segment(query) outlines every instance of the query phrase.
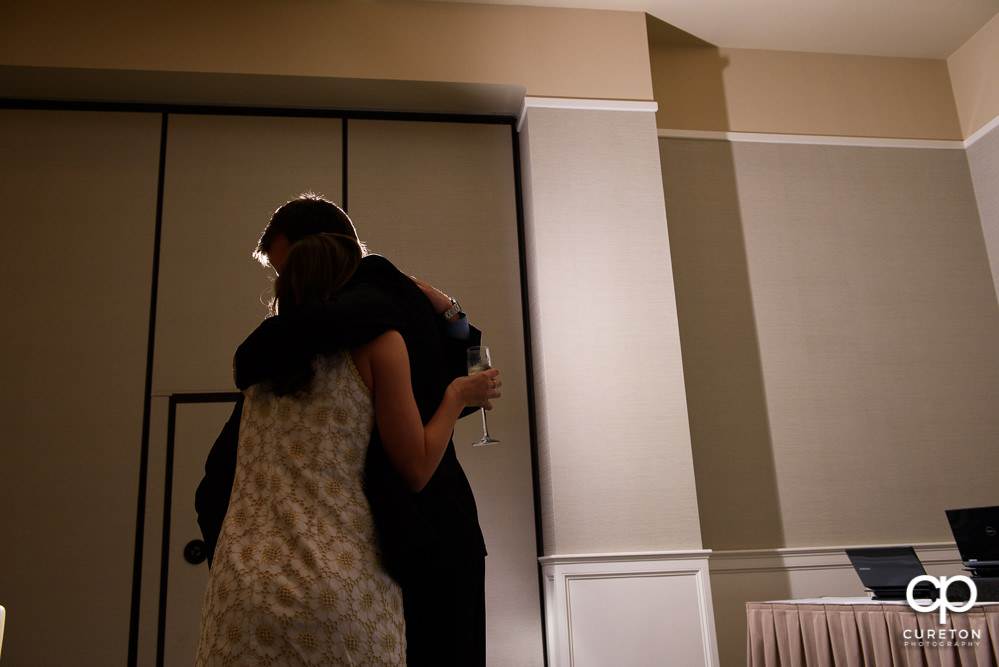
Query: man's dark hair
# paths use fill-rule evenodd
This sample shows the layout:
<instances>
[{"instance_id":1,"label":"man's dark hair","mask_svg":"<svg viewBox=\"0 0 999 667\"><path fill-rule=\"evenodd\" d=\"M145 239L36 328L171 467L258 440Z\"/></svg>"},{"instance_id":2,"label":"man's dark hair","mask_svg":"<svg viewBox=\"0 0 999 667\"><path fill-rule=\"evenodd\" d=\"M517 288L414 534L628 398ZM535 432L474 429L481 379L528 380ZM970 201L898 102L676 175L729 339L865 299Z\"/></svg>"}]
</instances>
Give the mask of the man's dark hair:
<instances>
[{"instance_id":1,"label":"man's dark hair","mask_svg":"<svg viewBox=\"0 0 999 667\"><path fill-rule=\"evenodd\" d=\"M274 239L278 236L285 236L291 245L308 236L321 233L343 234L357 239L356 229L347 214L337 205L321 195L311 192L307 192L281 206L274 212L264 230L253 253L253 257L265 266L269 265L268 255Z\"/></svg>"}]
</instances>

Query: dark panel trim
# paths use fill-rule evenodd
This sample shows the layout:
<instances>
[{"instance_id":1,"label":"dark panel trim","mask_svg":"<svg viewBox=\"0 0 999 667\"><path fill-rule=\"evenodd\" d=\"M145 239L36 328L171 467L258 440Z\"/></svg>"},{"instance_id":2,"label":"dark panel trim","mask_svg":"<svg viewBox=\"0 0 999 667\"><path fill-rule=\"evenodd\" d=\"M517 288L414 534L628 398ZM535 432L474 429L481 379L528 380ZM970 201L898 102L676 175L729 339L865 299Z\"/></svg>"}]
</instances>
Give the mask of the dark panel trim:
<instances>
[{"instance_id":1,"label":"dark panel trim","mask_svg":"<svg viewBox=\"0 0 999 667\"><path fill-rule=\"evenodd\" d=\"M161 551L161 565L159 591L156 652L156 667L163 667L165 654L166 620L171 523L173 463L175 446L176 418L176 399L171 395L169 403L167 432L163 513L163 521Z\"/></svg>"},{"instance_id":2,"label":"dark panel trim","mask_svg":"<svg viewBox=\"0 0 999 667\"><path fill-rule=\"evenodd\" d=\"M215 403L234 402L240 397L241 393L236 391L230 392L212 392L190 393L179 393L171 395L171 401L177 404L200 403Z\"/></svg>"},{"instance_id":3,"label":"dark panel trim","mask_svg":"<svg viewBox=\"0 0 999 667\"><path fill-rule=\"evenodd\" d=\"M143 552L145 529L145 517L148 476L153 371L160 249L161 238L168 116L163 113L161 124L157 192L152 267L147 348L146 375L144 393L143 424L140 445L140 461L137 500L136 523L129 635L127 658L129 667L133 667L137 664L142 575Z\"/></svg>"},{"instance_id":4,"label":"dark panel trim","mask_svg":"<svg viewBox=\"0 0 999 667\"><path fill-rule=\"evenodd\" d=\"M219 392L215 393L181 393L171 395L169 399L164 486L163 521L157 627L156 654L156 667L163 667L165 658L166 627L168 598L172 500L172 490L175 448L177 412L177 405L203 404L235 402L240 395L239 392Z\"/></svg>"},{"instance_id":5,"label":"dark panel trim","mask_svg":"<svg viewBox=\"0 0 999 667\"><path fill-rule=\"evenodd\" d=\"M342 164L341 171L341 206L343 210L349 217L348 200L348 167L349 163L348 156L348 118L343 118L341 125L342 132L341 147Z\"/></svg>"},{"instance_id":6,"label":"dark panel trim","mask_svg":"<svg viewBox=\"0 0 999 667\"><path fill-rule=\"evenodd\" d=\"M529 278L527 264L526 237L519 135L515 125L511 125L511 132L519 256L520 260L520 280L525 359L525 368L527 392L530 447L536 543L536 553L539 558L544 555L543 530L541 499L540 470L535 403L535 385L530 307ZM539 611L541 623L543 656L544 664L548 665L548 643L544 597L544 577L540 562L538 562L538 578L540 607Z\"/></svg>"},{"instance_id":7,"label":"dark panel trim","mask_svg":"<svg viewBox=\"0 0 999 667\"><path fill-rule=\"evenodd\" d=\"M516 118L510 115L383 111L283 108L265 108L233 106L164 104L144 103L56 101L7 98L0 98L0 109L137 112L150 112L172 114L263 116L393 120L402 120L436 122L456 122L486 124L515 124Z\"/></svg>"}]
</instances>

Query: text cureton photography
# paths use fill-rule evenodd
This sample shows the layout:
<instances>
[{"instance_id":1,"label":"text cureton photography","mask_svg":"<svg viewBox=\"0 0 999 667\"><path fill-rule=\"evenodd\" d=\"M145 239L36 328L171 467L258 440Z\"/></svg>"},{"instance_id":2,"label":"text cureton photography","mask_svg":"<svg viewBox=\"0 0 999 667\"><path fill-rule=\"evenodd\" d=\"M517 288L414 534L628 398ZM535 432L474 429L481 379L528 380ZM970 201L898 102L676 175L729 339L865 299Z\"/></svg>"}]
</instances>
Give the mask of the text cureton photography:
<instances>
[{"instance_id":1,"label":"text cureton photography","mask_svg":"<svg viewBox=\"0 0 999 667\"><path fill-rule=\"evenodd\" d=\"M972 579L963 575L939 578L927 575L922 575L912 579L907 588L906 598L910 607L917 612L925 613L939 610L939 625L946 624L948 613L961 613L971 608L977 599L977 588ZM976 647L980 644L981 629L955 628L924 628L906 629L902 631L903 646L935 647ZM928 582L940 592L934 600L921 600L916 598L914 593L916 586L923 582ZM957 582L964 584L968 590L967 599L957 603L950 601L948 594L951 585Z\"/></svg>"},{"instance_id":2,"label":"text cureton photography","mask_svg":"<svg viewBox=\"0 0 999 667\"><path fill-rule=\"evenodd\" d=\"M902 634L905 646L939 646L943 647L956 646L978 646L981 638L981 630L948 628L944 629L920 629L905 629Z\"/></svg>"}]
</instances>

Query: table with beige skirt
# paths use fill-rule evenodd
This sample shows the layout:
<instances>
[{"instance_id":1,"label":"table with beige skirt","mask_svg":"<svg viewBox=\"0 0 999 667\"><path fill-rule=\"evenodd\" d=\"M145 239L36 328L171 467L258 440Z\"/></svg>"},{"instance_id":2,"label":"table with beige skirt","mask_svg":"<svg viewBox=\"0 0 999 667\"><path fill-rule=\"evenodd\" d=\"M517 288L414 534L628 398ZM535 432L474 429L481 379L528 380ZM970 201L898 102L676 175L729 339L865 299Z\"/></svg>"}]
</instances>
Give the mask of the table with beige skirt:
<instances>
[{"instance_id":1,"label":"table with beige skirt","mask_svg":"<svg viewBox=\"0 0 999 667\"><path fill-rule=\"evenodd\" d=\"M970 666L999 667L999 603L978 603L966 612L949 612L941 625L939 611L917 612L905 602L884 602L863 598L817 598L819 599L747 603L747 663L748 667L801 666L871 667L875 666L966 667Z\"/></svg>"}]
</instances>

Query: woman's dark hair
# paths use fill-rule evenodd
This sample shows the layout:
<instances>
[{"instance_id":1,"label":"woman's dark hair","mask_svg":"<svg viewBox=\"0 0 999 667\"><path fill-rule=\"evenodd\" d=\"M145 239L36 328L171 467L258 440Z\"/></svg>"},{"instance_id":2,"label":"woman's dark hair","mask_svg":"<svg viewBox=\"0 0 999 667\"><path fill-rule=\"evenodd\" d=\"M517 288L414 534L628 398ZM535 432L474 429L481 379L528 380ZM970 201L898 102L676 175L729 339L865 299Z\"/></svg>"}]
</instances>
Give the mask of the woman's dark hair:
<instances>
[{"instance_id":1,"label":"woman's dark hair","mask_svg":"<svg viewBox=\"0 0 999 667\"><path fill-rule=\"evenodd\" d=\"M311 303L326 301L339 291L351 278L359 266L362 256L362 249L356 238L345 234L321 233L305 237L291 246L281 273L275 280L275 298L272 303L272 312L276 314ZM298 371L289 378L275 379L272 383L272 389L278 396L308 390L312 381L313 372L311 367Z\"/></svg>"},{"instance_id":2,"label":"woman's dark hair","mask_svg":"<svg viewBox=\"0 0 999 667\"><path fill-rule=\"evenodd\" d=\"M277 313L282 306L300 306L307 303L325 301L342 288L354 274L361 260L362 252L359 244L354 237L337 233L320 233L305 237L291 245L282 271L275 281L275 309Z\"/></svg>"}]
</instances>

